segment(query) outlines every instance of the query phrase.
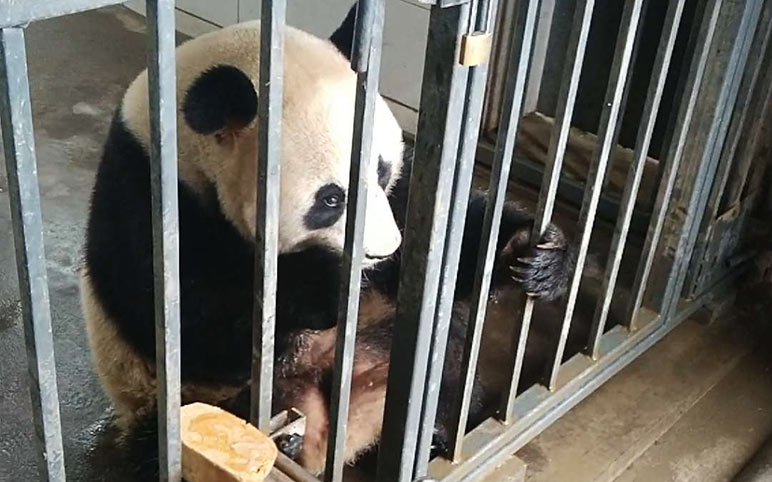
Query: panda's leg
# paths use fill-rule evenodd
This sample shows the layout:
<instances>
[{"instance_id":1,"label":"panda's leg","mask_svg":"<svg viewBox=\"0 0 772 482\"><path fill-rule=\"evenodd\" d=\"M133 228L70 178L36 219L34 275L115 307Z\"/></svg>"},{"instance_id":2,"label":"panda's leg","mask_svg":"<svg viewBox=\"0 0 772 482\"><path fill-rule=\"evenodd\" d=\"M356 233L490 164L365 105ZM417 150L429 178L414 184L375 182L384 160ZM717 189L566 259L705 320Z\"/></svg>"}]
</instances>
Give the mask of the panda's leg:
<instances>
[{"instance_id":1,"label":"panda's leg","mask_svg":"<svg viewBox=\"0 0 772 482\"><path fill-rule=\"evenodd\" d=\"M334 362L334 348L336 329L323 330L303 330L289 334L283 344L286 348L277 357L275 368L273 408L275 412L294 408L306 415L306 431L302 441L295 437L284 437L276 441L278 448L288 457L299 462L310 471L316 473L322 469L326 447L326 436L329 420L326 391L324 385Z\"/></svg>"},{"instance_id":2,"label":"panda's leg","mask_svg":"<svg viewBox=\"0 0 772 482\"><path fill-rule=\"evenodd\" d=\"M305 331L293 336L286 351L278 359L275 382L276 410L296 408L306 415L306 430L298 461L312 473L321 473L324 469L327 451L327 440L329 433L329 407L330 385L333 369L336 328L319 331ZM352 463L377 442L380 436L385 399L393 311L393 307L386 298L373 294L365 294L361 302L349 403L348 422L344 454L344 462Z\"/></svg>"},{"instance_id":3,"label":"panda's leg","mask_svg":"<svg viewBox=\"0 0 772 482\"><path fill-rule=\"evenodd\" d=\"M360 359L355 361L350 395L346 437L343 459L346 464L352 464L378 442L380 438L384 411L388 371L388 363L372 363L372 359L365 362ZM330 429L328 413L327 398L321 391L311 387L305 387L310 389L294 405L307 416L306 431L299 459L300 464L312 473L319 474L324 471L327 453L327 441Z\"/></svg>"}]
</instances>

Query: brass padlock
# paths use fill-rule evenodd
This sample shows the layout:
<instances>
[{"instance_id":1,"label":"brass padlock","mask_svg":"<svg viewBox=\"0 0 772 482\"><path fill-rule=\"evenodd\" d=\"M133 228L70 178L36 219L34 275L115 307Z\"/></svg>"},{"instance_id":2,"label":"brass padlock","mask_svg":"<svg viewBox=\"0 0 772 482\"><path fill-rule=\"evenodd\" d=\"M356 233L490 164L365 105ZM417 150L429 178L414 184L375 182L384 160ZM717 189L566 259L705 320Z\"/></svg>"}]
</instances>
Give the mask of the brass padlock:
<instances>
[{"instance_id":1,"label":"brass padlock","mask_svg":"<svg viewBox=\"0 0 772 482\"><path fill-rule=\"evenodd\" d=\"M465 66L476 66L488 61L490 53L492 34L487 32L479 31L463 35L460 48L460 63Z\"/></svg>"}]
</instances>

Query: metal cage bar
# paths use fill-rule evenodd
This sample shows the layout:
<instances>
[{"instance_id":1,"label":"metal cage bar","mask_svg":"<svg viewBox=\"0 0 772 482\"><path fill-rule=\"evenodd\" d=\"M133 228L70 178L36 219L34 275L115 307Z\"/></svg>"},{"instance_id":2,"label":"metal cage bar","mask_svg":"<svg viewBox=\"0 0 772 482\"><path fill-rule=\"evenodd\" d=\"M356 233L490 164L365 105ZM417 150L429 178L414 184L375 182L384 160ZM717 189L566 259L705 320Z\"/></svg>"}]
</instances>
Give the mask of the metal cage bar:
<instances>
[{"instance_id":1,"label":"metal cage bar","mask_svg":"<svg viewBox=\"0 0 772 482\"><path fill-rule=\"evenodd\" d=\"M769 107L772 96L772 52L772 42L764 53L761 78L757 80L758 93L754 95L755 99L751 104L751 110L747 118L754 121L745 140L748 142L742 142L738 152L734 171L731 177L732 183L728 185L722 201L721 211L727 211L742 202L743 193L751 168L757 157L755 151L761 138L764 122L758 119L763 119Z\"/></svg>"},{"instance_id":2,"label":"metal cage bar","mask_svg":"<svg viewBox=\"0 0 772 482\"><path fill-rule=\"evenodd\" d=\"M652 69L655 74L649 85L645 103L641 117L643 121L639 128L633 157L620 204L620 209L614 231L603 281L602 296L595 308L588 345L590 354L594 359L598 359L601 336L604 332L628 235L637 196L652 136L657 119L660 103L664 89L684 7L685 0L670 2L666 15L654 65Z\"/></svg>"},{"instance_id":3,"label":"metal cage bar","mask_svg":"<svg viewBox=\"0 0 772 482\"><path fill-rule=\"evenodd\" d=\"M40 480L65 482L65 471L52 330L44 246L42 218L35 151L24 33L20 28L5 28L0 31L0 117L9 190L17 270L20 290L30 389L36 438Z\"/></svg>"},{"instance_id":4,"label":"metal cage bar","mask_svg":"<svg viewBox=\"0 0 772 482\"><path fill-rule=\"evenodd\" d=\"M689 295L693 294L701 289L706 281L710 281L714 272L711 267L709 244L716 228L724 193L734 167L740 139L745 131L750 130L746 122L755 96L757 81L764 66L764 60L771 33L770 20L771 4L767 4L756 25L755 35L751 35L752 41L746 66L740 70L742 77L727 133L725 143L720 153L718 167L699 230L700 230L686 284Z\"/></svg>"},{"instance_id":5,"label":"metal cage bar","mask_svg":"<svg viewBox=\"0 0 772 482\"><path fill-rule=\"evenodd\" d=\"M282 101L283 97L284 41L286 0L262 1L261 8L260 53L259 62L258 149L255 254L251 396L250 401L250 422L269 434L272 412L272 387L274 371L274 353L278 267L278 239L279 227Z\"/></svg>"},{"instance_id":6,"label":"metal cage bar","mask_svg":"<svg viewBox=\"0 0 772 482\"><path fill-rule=\"evenodd\" d=\"M564 66L560 89L558 96L555 124L550 140L547 165L543 177L546 183L542 183L531 242L536 243L545 231L552 217L566 148L577 94L595 1L591 0L579 0L576 5L573 22L565 57L568 63ZM528 297L525 302L521 326L529 326L533 315L534 301L532 297ZM510 402L515 400L521 372L512 373L518 380L511 383L507 398ZM510 423L514 418L513 404L509 403L503 417L506 423ZM518 365L522 368L522 359ZM523 339L519 343L526 344Z\"/></svg>"},{"instance_id":7,"label":"metal cage bar","mask_svg":"<svg viewBox=\"0 0 772 482\"><path fill-rule=\"evenodd\" d=\"M494 164L492 179L497 179L496 184L498 189L507 189L500 184L508 182L509 171L513 162L512 156L514 151L517 129L523 113L523 102L527 93L527 75L531 61L530 54L536 33L536 24L538 19L530 17L537 14L540 6L537 1L528 5L533 11L529 10L525 17L525 29L522 35L523 46L519 48L513 44L510 53L511 59L509 64L511 69L517 69L515 75L508 73L510 83L507 90L501 118L499 122L500 128L506 128L509 133L497 139L496 150L502 152L494 159L499 162ZM514 350L514 357L510 371L510 384L503 398L500 413L504 420L510 420L510 410L517 395L524 360L526 344L530 330L531 314L522 318L521 326L512 342ZM510 114L505 117L507 110ZM494 224L499 225L500 221Z\"/></svg>"},{"instance_id":8,"label":"metal cage bar","mask_svg":"<svg viewBox=\"0 0 772 482\"><path fill-rule=\"evenodd\" d=\"M181 380L180 359L181 352L180 329L179 247L176 84L174 0L149 0L147 6L149 28L148 55L150 133L151 210L152 214L154 294L156 353L156 366L158 381L159 473L161 481L178 482L182 477L180 429Z\"/></svg>"},{"instance_id":9,"label":"metal cage bar","mask_svg":"<svg viewBox=\"0 0 772 482\"><path fill-rule=\"evenodd\" d=\"M487 60L480 65L469 66L458 158L456 168L452 198L451 212L445 243L441 282L430 354L429 366L416 461L415 478L425 477L428 473L433 438L450 326L460 257L475 163L475 158L479 136L489 62ZM470 14L474 19L466 34L485 32L490 33L498 8L498 0L481 0L474 4L476 11Z\"/></svg>"},{"instance_id":10,"label":"metal cage bar","mask_svg":"<svg viewBox=\"0 0 772 482\"><path fill-rule=\"evenodd\" d=\"M617 124L620 120L621 104L626 79L629 74L632 54L642 8L643 0L628 0L625 4L618 36L600 123L598 136L599 144L595 149L587 177L584 197L579 217L579 225L583 225L576 261L576 267L572 276L558 344L552 359L552 365L548 372L549 378L548 386L552 391L556 388L579 289L591 237L607 164L616 143Z\"/></svg>"},{"instance_id":11,"label":"metal cage bar","mask_svg":"<svg viewBox=\"0 0 772 482\"><path fill-rule=\"evenodd\" d=\"M671 139L661 174L661 180L655 201L650 224L634 280L626 317L629 328L634 331L638 329L637 322L651 269L667 215L667 209L669 205L683 153L697 98L701 87L710 50L715 34L722 0L709 0L705 13L705 19L701 24L694 43L695 47L684 86L684 94L673 126Z\"/></svg>"},{"instance_id":12,"label":"metal cage bar","mask_svg":"<svg viewBox=\"0 0 772 482\"><path fill-rule=\"evenodd\" d=\"M681 232L675 252L674 261L662 299L662 309L669 319L675 312L684 285L696 243L699 229L717 171L717 165L728 131L731 112L737 98L740 82L760 14L762 2L749 2L745 6L738 32L738 38L735 40L726 70L726 74L719 95L707 139L708 144L705 149L695 176L684 223L684 228Z\"/></svg>"},{"instance_id":13,"label":"metal cage bar","mask_svg":"<svg viewBox=\"0 0 772 482\"><path fill-rule=\"evenodd\" d=\"M509 55L510 67L499 126L499 133L490 182L492 189L488 190L473 288L471 300L473 300L468 319L467 336L462 364L464 383L457 388L456 398L453 409L452 444L450 455L453 460L459 460L463 446L463 438L465 434L487 305L500 224L508 183L517 130L522 115L528 73L540 2L532 1L520 4L513 22L516 37L512 42Z\"/></svg>"},{"instance_id":14,"label":"metal cage bar","mask_svg":"<svg viewBox=\"0 0 772 482\"><path fill-rule=\"evenodd\" d=\"M602 113L598 135L599 144L595 149L587 178L582 206L579 216L579 225L583 226L576 258L576 267L572 276L557 348L552 359L552 367L548 367L549 371L549 389L554 390L557 386L560 370L573 317L588 251L601 191L603 187L603 177L606 173L606 168L616 143L617 124L621 119L619 115L622 109L622 97L629 73L635 39L641 14L642 0L628 0L625 4L618 36Z\"/></svg>"},{"instance_id":15,"label":"metal cage bar","mask_svg":"<svg viewBox=\"0 0 772 482\"><path fill-rule=\"evenodd\" d=\"M401 335L393 337L377 476L379 482L404 482L412 479L426 378L428 358L440 279L443 254L464 103L468 69L459 64L460 37L468 26L470 11L469 4L444 8L433 6L430 13L429 27L431 34L427 43L415 153L410 183L405 233L403 246L396 321L393 330Z\"/></svg>"},{"instance_id":16,"label":"metal cage bar","mask_svg":"<svg viewBox=\"0 0 772 482\"><path fill-rule=\"evenodd\" d=\"M340 482L343 476L344 456L358 317L360 291L362 275L363 243L369 177L373 148L373 132L380 71L382 38L385 13L385 0L359 0L357 7L356 25L353 48L353 52L359 52L358 57L352 58L352 66L357 72L355 108L347 206L345 240L335 354L335 360L330 407L330 430L328 438L326 463L324 477L325 482Z\"/></svg>"}]
</instances>

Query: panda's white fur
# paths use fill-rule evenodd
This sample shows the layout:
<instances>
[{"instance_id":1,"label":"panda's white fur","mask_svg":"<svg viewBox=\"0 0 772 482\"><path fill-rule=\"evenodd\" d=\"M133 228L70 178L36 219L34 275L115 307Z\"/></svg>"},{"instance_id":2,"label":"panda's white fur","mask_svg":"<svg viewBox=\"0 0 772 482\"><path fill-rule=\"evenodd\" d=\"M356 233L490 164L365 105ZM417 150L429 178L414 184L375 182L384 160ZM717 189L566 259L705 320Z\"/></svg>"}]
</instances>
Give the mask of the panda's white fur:
<instances>
[{"instance_id":1,"label":"panda's white fur","mask_svg":"<svg viewBox=\"0 0 772 482\"><path fill-rule=\"evenodd\" d=\"M257 130L255 111L259 57L259 21L225 28L185 43L177 49L178 136L180 191L180 279L182 402L204 401L244 414L251 356L255 227ZM351 154L356 78L342 52L349 52L355 13L353 8L330 42L289 27L285 32L279 237L279 269L276 311L277 351L273 409L296 407L308 413L308 428L302 453L290 443L281 449L317 473L323 469L328 419L325 382L332 374L345 218L341 207L313 218L330 185L346 195ZM157 386L154 359L153 288L148 145L149 135L147 72L143 72L129 87L111 129L92 198L81 283L82 306L93 358L106 393L114 402L119 426L128 434L153 430ZM410 162L403 166L402 132L383 99L377 99L364 238L368 282L362 292L345 455L350 463L379 440L391 349L400 274L400 228L405 222ZM534 296L552 299L564 292L574 263L561 230L551 224L535 248L527 243L534 219L515 203L504 204L491 290L511 285L514 279ZM470 197L455 293L457 308L452 315L441 392L454 391L464 375L460 362L467 332L463 305L471 295L487 199L476 191ZM452 423L448 396L442 397L433 439L441 446L447 446ZM468 422L477 424L484 418L484 394L476 383Z\"/></svg>"},{"instance_id":2,"label":"panda's white fur","mask_svg":"<svg viewBox=\"0 0 772 482\"><path fill-rule=\"evenodd\" d=\"M352 142L356 77L348 62L329 41L320 39L298 29L286 27L284 55L281 184L279 252L289 252L312 241L342 251L345 223L339 222L329 229L310 231L303 225L302 216L311 205L317 188L332 181L347 188ZM257 119L238 132L227 133L235 137L219 145L213 137L198 134L188 126L180 110L178 117L179 174L182 181L199 191L208 182L214 181L225 214L245 236L255 236ZM202 73L218 65L233 65L248 75L256 88L258 84L260 22L255 21L231 26L188 41L177 49L177 67L178 99L183 99L187 89ZM399 247L402 240L384 191L377 188L377 168L379 155L392 166L392 173L399 174L403 154L402 131L385 101L378 95L376 111L368 197L364 244L365 253L377 257L389 255ZM129 87L123 101L123 121L147 149L149 145L148 78L145 70ZM395 174L389 183L390 188L398 179Z\"/></svg>"},{"instance_id":3,"label":"panda's white fur","mask_svg":"<svg viewBox=\"0 0 772 482\"><path fill-rule=\"evenodd\" d=\"M313 196L318 187L331 182L347 187L351 150L356 76L345 59L331 43L287 26L285 45L279 245L280 252L289 252L310 242L340 251L343 245L345 216L328 229L310 230L304 227L302 215L313 202ZM257 119L238 131L224 132L226 142L216 142L214 136L199 134L192 130L179 108L178 121L179 180L202 196L207 185L214 185L224 213L245 237L253 237L255 229ZM95 295L87 264L81 274L81 299L92 355L104 389L113 402L120 427L129 428L137 418L153 409L157 389L154 366L143 359L125 341ZM402 163L403 148L400 128L385 102L379 96L377 100L374 143L366 217L365 253L377 257L391 254L398 248L401 239L386 194L397 180ZM177 99L182 102L191 83L209 69L221 65L234 66L246 73L257 87L259 56L259 22L250 22L229 27L186 42L177 49ZM132 83L125 94L120 112L123 123L145 149L149 150L148 78L145 70ZM215 403L231 396L242 387L210 386L183 384L183 397ZM377 185L378 155L392 166L393 175L385 190Z\"/></svg>"}]
</instances>

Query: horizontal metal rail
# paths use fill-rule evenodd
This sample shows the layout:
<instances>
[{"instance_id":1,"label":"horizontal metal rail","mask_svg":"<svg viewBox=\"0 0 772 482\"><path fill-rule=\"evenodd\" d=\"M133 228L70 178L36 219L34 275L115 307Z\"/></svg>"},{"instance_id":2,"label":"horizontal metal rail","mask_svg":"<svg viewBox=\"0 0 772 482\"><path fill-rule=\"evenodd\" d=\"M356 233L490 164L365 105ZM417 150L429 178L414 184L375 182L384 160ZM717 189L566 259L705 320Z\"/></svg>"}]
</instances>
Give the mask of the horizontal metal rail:
<instances>
[{"instance_id":1,"label":"horizontal metal rail","mask_svg":"<svg viewBox=\"0 0 772 482\"><path fill-rule=\"evenodd\" d=\"M513 453L518 450L669 333L692 315L708 301L732 289L743 272L743 267L739 266L700 297L682 305L670 323L662 323L662 317L653 312L641 310L637 322L642 328L632 333L622 326L614 327L602 336L600 358L596 361L581 353L574 356L563 364L564 371L571 374L570 380L553 392L540 385L534 385L520 395L514 409L515 415L513 424L506 424L491 418L467 434L461 462L455 463L441 457L431 461L429 475L440 482L471 482L481 480Z\"/></svg>"},{"instance_id":2,"label":"horizontal metal rail","mask_svg":"<svg viewBox=\"0 0 772 482\"><path fill-rule=\"evenodd\" d=\"M31 22L48 19L123 3L127 0L0 0L0 28L19 26L25 26Z\"/></svg>"}]
</instances>

